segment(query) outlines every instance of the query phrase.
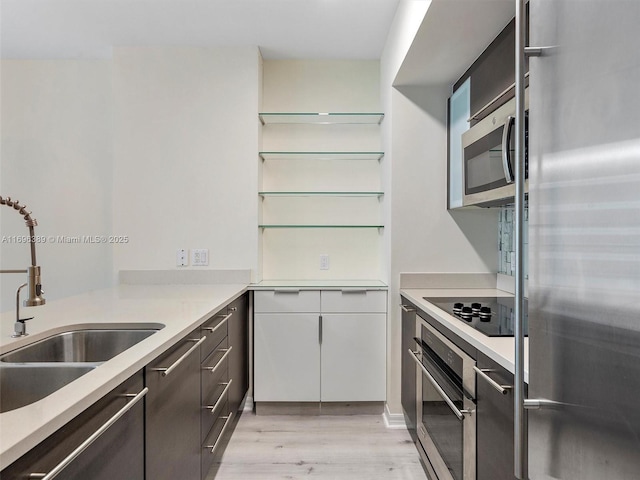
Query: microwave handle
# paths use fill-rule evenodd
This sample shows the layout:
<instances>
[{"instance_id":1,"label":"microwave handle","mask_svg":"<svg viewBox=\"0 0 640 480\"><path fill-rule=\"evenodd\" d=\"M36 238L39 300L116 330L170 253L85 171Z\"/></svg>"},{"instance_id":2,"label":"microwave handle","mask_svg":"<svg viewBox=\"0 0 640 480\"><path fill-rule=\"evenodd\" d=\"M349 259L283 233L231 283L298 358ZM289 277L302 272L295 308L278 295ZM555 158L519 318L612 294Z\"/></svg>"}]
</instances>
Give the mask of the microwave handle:
<instances>
[{"instance_id":1,"label":"microwave handle","mask_svg":"<svg viewBox=\"0 0 640 480\"><path fill-rule=\"evenodd\" d=\"M511 136L512 131L515 124L515 117L509 116L506 120L503 130L502 141L502 156L503 168L506 181L508 184L513 183L514 179L510 150Z\"/></svg>"}]
</instances>

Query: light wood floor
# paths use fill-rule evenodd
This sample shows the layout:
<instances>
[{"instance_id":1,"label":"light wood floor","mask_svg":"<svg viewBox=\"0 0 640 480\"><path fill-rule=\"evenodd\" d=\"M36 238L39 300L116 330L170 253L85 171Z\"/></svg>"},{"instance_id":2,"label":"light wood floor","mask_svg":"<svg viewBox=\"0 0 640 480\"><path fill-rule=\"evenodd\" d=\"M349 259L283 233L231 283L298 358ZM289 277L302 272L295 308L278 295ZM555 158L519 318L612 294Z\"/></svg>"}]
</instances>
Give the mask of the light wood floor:
<instances>
[{"instance_id":1,"label":"light wood floor","mask_svg":"<svg viewBox=\"0 0 640 480\"><path fill-rule=\"evenodd\" d=\"M425 480L426 476L419 462L419 456L407 431L403 429L386 429L381 415L305 416L258 416L245 410L240 418L218 468L212 469L206 480L231 480L320 479L343 480Z\"/></svg>"}]
</instances>

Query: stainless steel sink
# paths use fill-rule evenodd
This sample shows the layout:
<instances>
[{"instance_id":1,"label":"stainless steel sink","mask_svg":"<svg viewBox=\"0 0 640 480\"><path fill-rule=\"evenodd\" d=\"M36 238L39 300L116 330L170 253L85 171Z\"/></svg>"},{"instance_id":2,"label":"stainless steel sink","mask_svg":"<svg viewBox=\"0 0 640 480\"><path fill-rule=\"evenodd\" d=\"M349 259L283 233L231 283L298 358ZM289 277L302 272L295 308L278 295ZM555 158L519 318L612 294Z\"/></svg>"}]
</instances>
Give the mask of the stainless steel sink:
<instances>
[{"instance_id":1,"label":"stainless steel sink","mask_svg":"<svg viewBox=\"0 0 640 480\"><path fill-rule=\"evenodd\" d=\"M0 368L0 413L16 409L38 401L95 368L97 365L87 365L77 364L73 365L57 364L40 364L36 365L24 364L11 364L1 363Z\"/></svg>"},{"instance_id":2,"label":"stainless steel sink","mask_svg":"<svg viewBox=\"0 0 640 480\"><path fill-rule=\"evenodd\" d=\"M157 331L157 329L97 329L95 330L78 330L61 333L33 343L16 350L0 356L0 361L6 363L91 362L105 362L148 337Z\"/></svg>"}]
</instances>

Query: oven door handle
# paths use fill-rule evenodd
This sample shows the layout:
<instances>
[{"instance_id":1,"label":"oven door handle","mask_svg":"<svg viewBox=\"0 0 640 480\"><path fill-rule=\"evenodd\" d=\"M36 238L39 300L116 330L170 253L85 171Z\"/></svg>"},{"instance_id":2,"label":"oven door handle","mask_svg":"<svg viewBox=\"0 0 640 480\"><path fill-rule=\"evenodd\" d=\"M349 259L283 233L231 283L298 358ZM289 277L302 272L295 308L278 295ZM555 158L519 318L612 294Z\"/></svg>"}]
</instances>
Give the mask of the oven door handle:
<instances>
[{"instance_id":1,"label":"oven door handle","mask_svg":"<svg viewBox=\"0 0 640 480\"><path fill-rule=\"evenodd\" d=\"M459 410L453 401L440 386L437 382L424 366L421 361L418 357L417 353L409 349L409 353L417 364L422 370L424 374L438 393L445 401L452 411L458 418L460 420L464 420L466 414L470 414L473 413L469 410Z\"/></svg>"}]
</instances>

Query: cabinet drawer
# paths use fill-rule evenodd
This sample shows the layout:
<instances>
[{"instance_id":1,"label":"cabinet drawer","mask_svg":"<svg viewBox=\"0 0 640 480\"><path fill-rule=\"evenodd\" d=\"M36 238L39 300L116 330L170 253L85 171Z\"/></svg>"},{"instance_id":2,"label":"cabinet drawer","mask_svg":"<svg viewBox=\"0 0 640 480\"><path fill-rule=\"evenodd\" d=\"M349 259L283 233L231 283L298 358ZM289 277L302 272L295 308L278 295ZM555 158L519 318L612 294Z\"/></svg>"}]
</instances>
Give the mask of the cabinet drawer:
<instances>
[{"instance_id":1,"label":"cabinet drawer","mask_svg":"<svg viewBox=\"0 0 640 480\"><path fill-rule=\"evenodd\" d=\"M203 404L201 415L201 442L204 442L215 423L218 421L221 416L225 416L229 413L228 390L227 386L228 382L224 382L219 384L212 394L210 401Z\"/></svg>"},{"instance_id":2,"label":"cabinet drawer","mask_svg":"<svg viewBox=\"0 0 640 480\"><path fill-rule=\"evenodd\" d=\"M210 430L208 435L202 443L201 466L201 479L207 478L208 473L215 461L219 461L224 450L225 445L229 438L228 434L231 424L234 420L233 415L229 410L229 406L226 402L221 408L219 413L214 413L214 418L213 425Z\"/></svg>"},{"instance_id":3,"label":"cabinet drawer","mask_svg":"<svg viewBox=\"0 0 640 480\"><path fill-rule=\"evenodd\" d=\"M219 346L222 341L226 339L228 332L228 324L232 317L234 312L231 311L227 313L226 309L211 317L211 319L201 326L200 331L201 336L206 336L207 338L203 343L201 349L201 361L203 361Z\"/></svg>"},{"instance_id":4,"label":"cabinet drawer","mask_svg":"<svg viewBox=\"0 0 640 480\"><path fill-rule=\"evenodd\" d=\"M287 289L277 290L259 291L254 291L254 311L257 313L295 313L320 312L320 291L314 290L296 290Z\"/></svg>"},{"instance_id":5,"label":"cabinet drawer","mask_svg":"<svg viewBox=\"0 0 640 480\"><path fill-rule=\"evenodd\" d=\"M386 313L387 309L387 296L386 291L380 290L356 290L345 289L339 290L322 291L321 308L322 313Z\"/></svg>"},{"instance_id":6,"label":"cabinet drawer","mask_svg":"<svg viewBox=\"0 0 640 480\"><path fill-rule=\"evenodd\" d=\"M229 377L228 371L230 351L227 347L221 345L220 348L213 352L202 365L201 376L201 400L204 405L211 401L215 390L217 390L220 384L228 381Z\"/></svg>"},{"instance_id":7,"label":"cabinet drawer","mask_svg":"<svg viewBox=\"0 0 640 480\"><path fill-rule=\"evenodd\" d=\"M144 480L144 401L138 401L121 417L98 437L93 443L62 470L57 478L69 480L110 480L117 479ZM137 394L143 390L143 373L136 374L116 388L5 469L0 472L0 478L10 480L34 478L29 474L37 472L49 472L57 466L75 449L93 435L122 408L133 400L125 395Z\"/></svg>"}]
</instances>

